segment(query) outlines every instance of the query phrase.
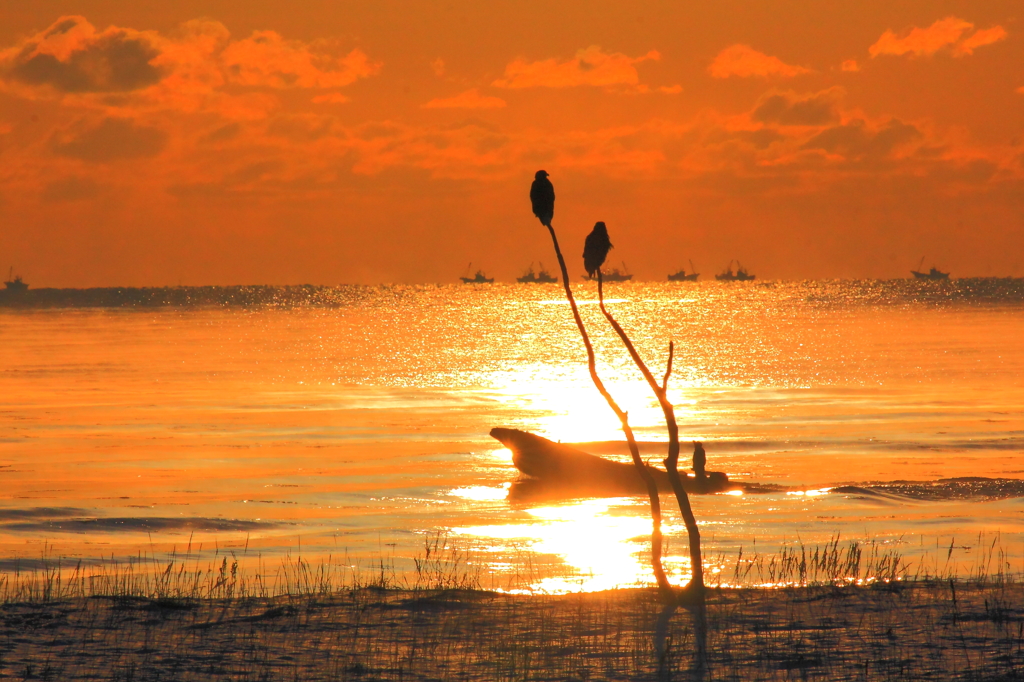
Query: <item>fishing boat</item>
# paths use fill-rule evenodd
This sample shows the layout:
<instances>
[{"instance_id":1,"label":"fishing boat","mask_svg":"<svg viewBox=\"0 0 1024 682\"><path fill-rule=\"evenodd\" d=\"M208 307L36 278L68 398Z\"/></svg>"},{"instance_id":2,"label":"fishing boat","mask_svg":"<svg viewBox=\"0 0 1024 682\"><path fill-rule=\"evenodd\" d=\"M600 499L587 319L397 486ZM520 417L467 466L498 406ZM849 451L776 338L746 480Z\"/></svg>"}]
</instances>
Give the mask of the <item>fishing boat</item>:
<instances>
[{"instance_id":1,"label":"fishing boat","mask_svg":"<svg viewBox=\"0 0 1024 682\"><path fill-rule=\"evenodd\" d=\"M632 280L633 276L628 269L623 261L621 270L617 268L613 268L606 271L602 270L602 280L605 282L620 282ZM596 273L594 276L585 275L581 276L586 280L597 281Z\"/></svg>"},{"instance_id":2,"label":"fishing boat","mask_svg":"<svg viewBox=\"0 0 1024 682\"><path fill-rule=\"evenodd\" d=\"M645 483L632 463L612 461L518 429L494 428L489 433L512 452L513 463L520 472L549 486L595 495L640 494L647 492ZM741 488L731 483L724 472L707 472L707 476L699 477L681 472L683 487L689 493L714 493ZM671 484L667 473L647 465L647 469L660 491L671 492Z\"/></svg>"},{"instance_id":3,"label":"fishing boat","mask_svg":"<svg viewBox=\"0 0 1024 682\"><path fill-rule=\"evenodd\" d=\"M745 268L736 260L737 269L733 272L732 265L734 261L730 261L726 271L715 275L717 281L749 281L755 279L755 275L749 274Z\"/></svg>"},{"instance_id":4,"label":"fishing boat","mask_svg":"<svg viewBox=\"0 0 1024 682\"><path fill-rule=\"evenodd\" d=\"M539 272L535 272L532 263L531 264L528 271L522 276L517 278L517 281L521 283L555 283L559 280L550 274L541 263Z\"/></svg>"},{"instance_id":5,"label":"fishing boat","mask_svg":"<svg viewBox=\"0 0 1024 682\"><path fill-rule=\"evenodd\" d=\"M943 272L932 266L928 272L923 272L919 270L911 270L911 272L916 279L937 280L948 280L950 272ZM924 258L923 256L917 268L920 268L923 264Z\"/></svg>"},{"instance_id":6,"label":"fishing boat","mask_svg":"<svg viewBox=\"0 0 1024 682\"><path fill-rule=\"evenodd\" d=\"M494 279L486 277L482 270L478 269L473 277L465 276L460 277L462 282L468 284L493 283ZM467 274L471 270L472 262L467 267Z\"/></svg>"},{"instance_id":7,"label":"fishing boat","mask_svg":"<svg viewBox=\"0 0 1024 682\"><path fill-rule=\"evenodd\" d=\"M675 273L668 275L668 281L696 281L700 274L696 272L691 259L690 259L689 263L692 271L688 274L685 269L681 269Z\"/></svg>"},{"instance_id":8,"label":"fishing boat","mask_svg":"<svg viewBox=\"0 0 1024 682\"><path fill-rule=\"evenodd\" d=\"M13 293L21 293L27 291L30 286L22 280L21 276L15 276L13 273L13 265L9 272L9 279L4 282L7 291Z\"/></svg>"}]
</instances>

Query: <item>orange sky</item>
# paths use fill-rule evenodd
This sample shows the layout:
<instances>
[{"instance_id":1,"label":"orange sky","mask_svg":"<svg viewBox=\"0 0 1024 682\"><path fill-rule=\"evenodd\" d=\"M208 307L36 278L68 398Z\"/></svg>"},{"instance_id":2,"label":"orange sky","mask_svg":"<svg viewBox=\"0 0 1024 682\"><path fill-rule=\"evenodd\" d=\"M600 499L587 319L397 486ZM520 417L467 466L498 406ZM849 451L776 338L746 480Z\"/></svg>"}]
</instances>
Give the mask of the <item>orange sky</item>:
<instances>
[{"instance_id":1,"label":"orange sky","mask_svg":"<svg viewBox=\"0 0 1024 682\"><path fill-rule=\"evenodd\" d=\"M508 281L536 260L553 265L548 237L530 211L528 191L535 169L547 169L557 191L555 224L574 263L593 222L605 220L615 246L609 262L624 260L639 279L663 279L691 259L707 277L737 258L760 278L903 277L921 259L961 276L1024 276L1024 10L1019 0L972 2L915 1L647 3L602 2L234 1L121 2L116 0L0 0L0 266L12 265L34 286L64 286L424 282L453 282L470 263Z\"/></svg>"}]
</instances>

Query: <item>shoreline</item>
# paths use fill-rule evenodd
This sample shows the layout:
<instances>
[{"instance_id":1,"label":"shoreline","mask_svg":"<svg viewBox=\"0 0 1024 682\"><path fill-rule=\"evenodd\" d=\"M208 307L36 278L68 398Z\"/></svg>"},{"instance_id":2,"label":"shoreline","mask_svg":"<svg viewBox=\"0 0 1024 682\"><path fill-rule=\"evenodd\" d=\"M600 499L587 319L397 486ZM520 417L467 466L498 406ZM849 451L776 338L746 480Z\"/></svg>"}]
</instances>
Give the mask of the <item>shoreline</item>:
<instances>
[{"instance_id":1,"label":"shoreline","mask_svg":"<svg viewBox=\"0 0 1024 682\"><path fill-rule=\"evenodd\" d=\"M652 629L660 607L654 589L626 589L565 595L513 595L475 590L397 590L365 587L329 593L265 598L203 599L106 596L44 602L12 602L0 605L0 676L17 679L196 680L225 676L234 679L366 680L653 680L657 678ZM1016 580L910 581L867 586L818 586L772 589L708 588L709 668L715 679L930 679L1023 679L1024 670L1024 584ZM689 614L680 610L670 621L667 667L680 679L691 663L692 630Z\"/></svg>"}]
</instances>

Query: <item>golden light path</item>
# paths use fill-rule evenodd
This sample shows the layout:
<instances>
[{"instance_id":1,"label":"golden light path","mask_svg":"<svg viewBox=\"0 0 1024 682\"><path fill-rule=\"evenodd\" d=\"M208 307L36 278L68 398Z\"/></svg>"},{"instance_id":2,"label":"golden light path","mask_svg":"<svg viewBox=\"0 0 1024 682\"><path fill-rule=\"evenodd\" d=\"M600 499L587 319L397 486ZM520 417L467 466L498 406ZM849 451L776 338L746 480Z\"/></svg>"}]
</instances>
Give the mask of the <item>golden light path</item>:
<instances>
[{"instance_id":1,"label":"golden light path","mask_svg":"<svg viewBox=\"0 0 1024 682\"><path fill-rule=\"evenodd\" d=\"M637 513L638 502L630 498L605 498L573 501L555 506L541 506L524 510L532 521L526 523L485 525L456 528L451 531L455 534L496 543L496 550L504 549L513 543L532 553L557 556L571 570L571 577L548 577L532 583L531 591L546 593L587 592L653 583L648 559L651 522L648 516ZM451 495L473 500L496 500L504 498L507 488L476 486L452 490ZM683 584L690 578L688 558L681 556L666 556L666 565L675 584ZM666 533L677 532L681 529L667 524Z\"/></svg>"},{"instance_id":2,"label":"golden light path","mask_svg":"<svg viewBox=\"0 0 1024 682\"><path fill-rule=\"evenodd\" d=\"M541 365L517 368L501 377L495 376L494 383L499 385L495 392L508 402L531 414L529 430L552 440L564 442L624 441L620 425L604 400L591 383L585 365L578 366L576 375L568 379L562 375L552 376L550 368ZM635 429L663 426L663 414L649 388L643 382L622 377L604 367L598 367L608 387L621 407L628 412L631 426ZM673 396L679 418L686 418L691 400L680 400Z\"/></svg>"}]
</instances>

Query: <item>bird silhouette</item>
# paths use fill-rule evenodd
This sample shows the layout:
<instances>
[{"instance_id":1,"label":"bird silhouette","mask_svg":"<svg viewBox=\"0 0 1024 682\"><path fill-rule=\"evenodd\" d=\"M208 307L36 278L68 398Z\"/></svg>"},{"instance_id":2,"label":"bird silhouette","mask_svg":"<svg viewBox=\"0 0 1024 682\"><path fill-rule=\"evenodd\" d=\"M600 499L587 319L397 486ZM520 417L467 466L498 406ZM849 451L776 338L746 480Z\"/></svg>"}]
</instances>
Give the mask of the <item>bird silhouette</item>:
<instances>
[{"instance_id":1,"label":"bird silhouette","mask_svg":"<svg viewBox=\"0 0 1024 682\"><path fill-rule=\"evenodd\" d=\"M600 221L595 224L590 234L586 237L583 255L584 261L584 266L588 276L593 277L602 264L605 262L608 252L613 246L610 241L605 223Z\"/></svg>"},{"instance_id":2,"label":"bird silhouette","mask_svg":"<svg viewBox=\"0 0 1024 682\"><path fill-rule=\"evenodd\" d=\"M693 441L694 448L693 459L693 467L695 474L698 478L702 478L707 475L705 469L706 463L706 453L703 446L703 443L699 441Z\"/></svg>"},{"instance_id":3,"label":"bird silhouette","mask_svg":"<svg viewBox=\"0 0 1024 682\"><path fill-rule=\"evenodd\" d=\"M534 214L538 217L542 224L550 228L554 210L555 195L552 183L547 179L548 173L544 170L538 170L535 174L535 179L531 186L530 197Z\"/></svg>"}]
</instances>

